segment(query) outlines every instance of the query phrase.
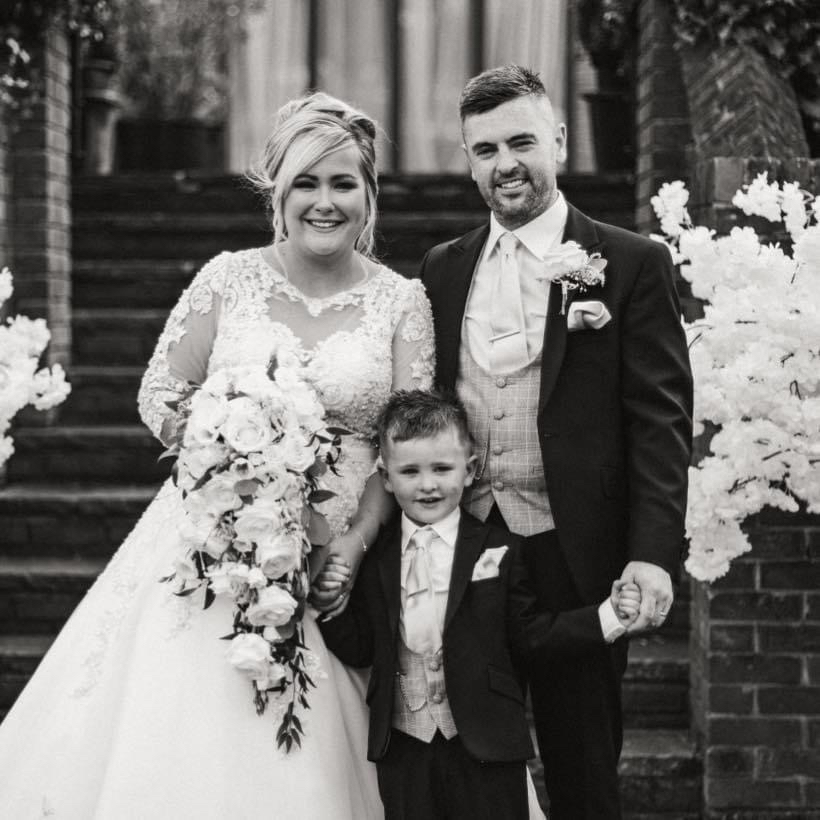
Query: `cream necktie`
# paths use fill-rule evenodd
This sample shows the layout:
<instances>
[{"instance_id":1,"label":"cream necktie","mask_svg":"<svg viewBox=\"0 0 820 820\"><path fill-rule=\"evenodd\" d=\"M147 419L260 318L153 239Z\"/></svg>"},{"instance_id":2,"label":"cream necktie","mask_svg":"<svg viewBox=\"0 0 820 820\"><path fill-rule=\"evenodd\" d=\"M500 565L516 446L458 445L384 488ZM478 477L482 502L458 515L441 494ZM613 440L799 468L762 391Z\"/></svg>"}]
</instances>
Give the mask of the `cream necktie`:
<instances>
[{"instance_id":1,"label":"cream necktie","mask_svg":"<svg viewBox=\"0 0 820 820\"><path fill-rule=\"evenodd\" d=\"M406 598L401 620L404 642L411 651L424 655L433 653L440 648L442 641L435 601L435 592L432 580L430 546L438 535L430 526L416 530L407 545L406 551L412 551L405 581Z\"/></svg>"},{"instance_id":2,"label":"cream necktie","mask_svg":"<svg viewBox=\"0 0 820 820\"><path fill-rule=\"evenodd\" d=\"M512 233L506 232L498 239L498 274L493 291L493 297L490 309L490 373L510 372L525 366L529 359L527 347L526 330L522 305L518 264L516 258L517 239Z\"/></svg>"}]
</instances>

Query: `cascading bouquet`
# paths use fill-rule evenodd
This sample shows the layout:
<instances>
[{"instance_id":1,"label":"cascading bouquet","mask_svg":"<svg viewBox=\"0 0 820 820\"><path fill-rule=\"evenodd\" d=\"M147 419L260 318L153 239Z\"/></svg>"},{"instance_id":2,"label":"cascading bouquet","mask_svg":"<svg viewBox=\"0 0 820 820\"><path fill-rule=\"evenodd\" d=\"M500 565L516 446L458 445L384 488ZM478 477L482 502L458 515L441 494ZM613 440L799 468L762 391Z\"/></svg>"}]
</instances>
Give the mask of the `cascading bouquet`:
<instances>
[{"instance_id":1,"label":"cascading bouquet","mask_svg":"<svg viewBox=\"0 0 820 820\"><path fill-rule=\"evenodd\" d=\"M207 609L218 595L233 600L234 614L227 661L252 679L257 712L262 715L272 694L286 703L277 733L277 743L288 751L301 744L302 726L295 707L309 708L307 694L313 683L312 655L304 645L302 621L309 589L308 555L312 545L323 545L331 538L327 522L313 506L335 495L321 486L321 476L339 460L342 429L324 426L324 411L312 388L299 377L297 367L273 361L267 369L262 366L221 370L210 376L201 386L192 385L178 401L167 403L175 412L175 428L164 456L176 457L172 476L182 493L186 519L183 523L184 553L177 557L172 574L161 580L177 584L176 595L187 596L204 589L203 606Z\"/></svg>"}]
</instances>

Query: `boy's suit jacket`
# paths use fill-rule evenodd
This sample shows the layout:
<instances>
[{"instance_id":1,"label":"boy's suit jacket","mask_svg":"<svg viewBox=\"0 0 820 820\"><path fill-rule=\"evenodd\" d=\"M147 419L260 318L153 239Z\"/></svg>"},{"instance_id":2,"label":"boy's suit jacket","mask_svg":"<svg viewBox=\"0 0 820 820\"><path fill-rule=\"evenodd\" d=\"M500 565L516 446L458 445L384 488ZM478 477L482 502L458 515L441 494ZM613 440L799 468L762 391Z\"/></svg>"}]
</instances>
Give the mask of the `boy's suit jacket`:
<instances>
[{"instance_id":1,"label":"boy's suit jacket","mask_svg":"<svg viewBox=\"0 0 820 820\"><path fill-rule=\"evenodd\" d=\"M443 660L447 695L460 739L469 754L480 761L522 761L534 755L526 720L523 690L516 669L516 660L524 653L545 657L556 651L577 652L603 642L596 605L557 616L535 611L535 602L521 558L519 538L462 512L454 558L443 635ZM366 698L370 709L368 758L377 761L385 755L390 738L396 676L401 602L400 571L401 558L400 523L396 522L377 542L363 560L347 609L340 615L319 625L328 646L345 664L358 667L373 666ZM504 545L509 547L499 565L499 576L471 581L477 560L485 550Z\"/></svg>"},{"instance_id":2,"label":"boy's suit jacket","mask_svg":"<svg viewBox=\"0 0 820 820\"><path fill-rule=\"evenodd\" d=\"M561 315L561 285L552 284L542 356L539 410L536 419L548 494L562 548L576 586L584 603L603 600L628 560L644 560L666 569L674 579L678 572L683 540L692 427L692 382L670 255L663 245L633 233L592 220L570 205L563 241L574 240L590 253L599 252L607 261L606 282L570 299L603 301L613 318L604 327L568 332L566 315ZM463 315L472 277L490 227L485 226L432 249L423 260L420 273L433 307L437 351L437 385L453 390L457 379Z\"/></svg>"}]
</instances>

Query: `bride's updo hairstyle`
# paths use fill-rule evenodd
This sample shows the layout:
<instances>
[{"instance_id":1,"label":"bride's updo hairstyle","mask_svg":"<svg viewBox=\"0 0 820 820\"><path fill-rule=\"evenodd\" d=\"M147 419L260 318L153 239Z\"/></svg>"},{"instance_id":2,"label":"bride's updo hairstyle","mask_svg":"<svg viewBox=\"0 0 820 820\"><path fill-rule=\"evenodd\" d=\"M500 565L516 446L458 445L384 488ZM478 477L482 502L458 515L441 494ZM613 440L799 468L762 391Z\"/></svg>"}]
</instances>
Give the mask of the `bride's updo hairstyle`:
<instances>
[{"instance_id":1,"label":"bride's updo hairstyle","mask_svg":"<svg viewBox=\"0 0 820 820\"><path fill-rule=\"evenodd\" d=\"M317 92L287 103L278 110L274 118L273 129L267 140L263 153L248 175L249 180L268 202L272 212L272 223L275 243L283 241L287 235L283 214L284 201L297 177L305 173L314 165L328 155L352 145L357 148L360 158L360 167L365 184L366 202L365 223L356 240L355 249L366 256L372 256L376 214L377 182L375 148L376 125L373 120L344 102L325 93Z\"/></svg>"}]
</instances>

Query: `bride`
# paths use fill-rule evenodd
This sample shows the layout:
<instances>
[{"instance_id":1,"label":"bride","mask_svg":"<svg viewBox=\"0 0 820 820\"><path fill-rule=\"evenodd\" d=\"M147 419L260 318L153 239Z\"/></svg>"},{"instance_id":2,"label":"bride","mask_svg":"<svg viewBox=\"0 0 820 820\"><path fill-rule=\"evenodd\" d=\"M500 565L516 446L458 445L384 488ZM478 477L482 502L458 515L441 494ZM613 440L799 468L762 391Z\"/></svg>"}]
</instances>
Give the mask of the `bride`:
<instances>
[{"instance_id":1,"label":"bride","mask_svg":"<svg viewBox=\"0 0 820 820\"><path fill-rule=\"evenodd\" d=\"M303 628L317 687L309 693L310 709L300 715L305 734L301 747L287 754L276 748L278 717L274 702L262 716L256 715L250 681L225 661L226 642L218 640L232 628L231 603L220 597L207 611L160 582L180 553L183 513L179 491L167 481L62 631L0 728L0 818L78 820L276 818L287 820L365 820L383 817L373 765L366 760L367 713L362 679L327 652L312 616L306 615ZM430 386L433 369L433 337L430 310L420 282L406 279L372 260L376 188L373 121L335 98L318 93L288 104L279 113L254 180L272 207L274 238L272 246L216 256L199 272L170 315L142 383L139 400L142 419L160 439L168 436L173 420L168 404L192 381L198 383L220 368L267 363L274 351L286 350L299 359L304 377L317 389L330 423L354 432L344 439L339 475L328 482L337 496L321 505L335 536L326 551L355 566L391 507L375 471L370 439L377 410L393 389Z\"/></svg>"}]
</instances>

